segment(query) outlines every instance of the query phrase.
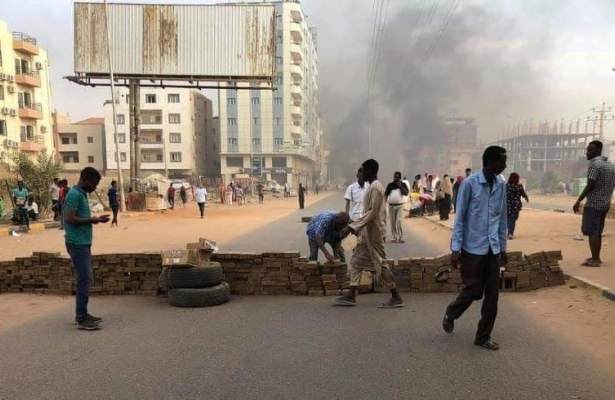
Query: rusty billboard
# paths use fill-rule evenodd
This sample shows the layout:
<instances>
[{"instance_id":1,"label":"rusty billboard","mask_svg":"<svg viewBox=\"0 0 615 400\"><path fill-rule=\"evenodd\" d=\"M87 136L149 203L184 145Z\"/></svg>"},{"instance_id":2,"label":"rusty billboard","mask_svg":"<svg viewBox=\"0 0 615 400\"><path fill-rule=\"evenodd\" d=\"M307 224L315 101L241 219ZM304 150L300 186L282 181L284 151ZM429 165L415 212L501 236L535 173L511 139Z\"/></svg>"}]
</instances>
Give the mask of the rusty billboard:
<instances>
[{"instance_id":1,"label":"rusty billboard","mask_svg":"<svg viewBox=\"0 0 615 400\"><path fill-rule=\"evenodd\" d=\"M275 6L268 4L175 5L154 5L109 3L107 10L111 53L116 78L125 78L226 81L272 81L275 65ZM105 6L101 3L74 3L74 70L77 75L83 77L103 77L109 75L107 44L107 36L105 32Z\"/></svg>"}]
</instances>

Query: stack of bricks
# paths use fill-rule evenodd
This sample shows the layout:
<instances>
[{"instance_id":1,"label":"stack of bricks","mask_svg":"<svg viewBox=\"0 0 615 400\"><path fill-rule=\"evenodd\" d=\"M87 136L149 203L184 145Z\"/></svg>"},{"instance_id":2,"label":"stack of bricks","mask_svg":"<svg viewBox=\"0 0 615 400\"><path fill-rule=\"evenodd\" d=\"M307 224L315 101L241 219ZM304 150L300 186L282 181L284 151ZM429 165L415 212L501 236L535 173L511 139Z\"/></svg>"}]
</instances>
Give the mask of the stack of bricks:
<instances>
[{"instance_id":1,"label":"stack of bricks","mask_svg":"<svg viewBox=\"0 0 615 400\"><path fill-rule=\"evenodd\" d=\"M561 285L565 284L565 277L563 272L559 266L559 261L563 260L561 251L547 251L545 252L538 252L524 256L519 252L515 252L509 253L509 262L506 266L502 274L501 283L501 289L505 291L522 291L533 290L545 287Z\"/></svg>"},{"instance_id":2,"label":"stack of bricks","mask_svg":"<svg viewBox=\"0 0 615 400\"><path fill-rule=\"evenodd\" d=\"M261 294L266 295L276 295L293 294L290 283L290 275L294 267L296 261L300 256L298 252L284 252L272 253L263 253L264 276L261 282Z\"/></svg>"},{"instance_id":3,"label":"stack of bricks","mask_svg":"<svg viewBox=\"0 0 615 400\"><path fill-rule=\"evenodd\" d=\"M328 263L320 265L320 275L325 296L336 296L341 294L342 288L349 287L349 282L347 278L347 268L345 263Z\"/></svg>"},{"instance_id":4,"label":"stack of bricks","mask_svg":"<svg viewBox=\"0 0 615 400\"><path fill-rule=\"evenodd\" d=\"M438 257L431 257L414 259L410 259L410 290L420 292L456 292L460 290L462 285L460 272L457 270L450 270L447 281L441 282L436 281L436 274L441 271L451 268L450 255L445 255Z\"/></svg>"},{"instance_id":5,"label":"stack of bricks","mask_svg":"<svg viewBox=\"0 0 615 400\"><path fill-rule=\"evenodd\" d=\"M296 263L295 272L296 270L295 280L293 284L294 287L299 287L303 290L303 286L300 286L297 279L302 275L305 283L305 287L307 290L307 295L312 296L324 296L324 290L321 277L320 266L318 262L313 261L309 261L305 259L299 259Z\"/></svg>"},{"instance_id":6,"label":"stack of bricks","mask_svg":"<svg viewBox=\"0 0 615 400\"><path fill-rule=\"evenodd\" d=\"M222 265L224 271L225 279L229 284L231 289L231 293L235 294L248 295L261 294L262 288L262 282L266 273L262 255L251 253L213 253L210 260L218 262Z\"/></svg>"}]
</instances>

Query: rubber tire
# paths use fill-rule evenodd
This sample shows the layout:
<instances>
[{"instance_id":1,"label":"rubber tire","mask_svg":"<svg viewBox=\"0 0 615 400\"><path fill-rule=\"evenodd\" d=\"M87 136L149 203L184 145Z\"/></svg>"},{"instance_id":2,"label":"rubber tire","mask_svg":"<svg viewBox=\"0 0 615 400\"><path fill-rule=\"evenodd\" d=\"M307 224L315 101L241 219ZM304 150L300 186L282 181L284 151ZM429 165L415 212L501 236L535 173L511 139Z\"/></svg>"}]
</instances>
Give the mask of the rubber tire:
<instances>
[{"instance_id":1,"label":"rubber tire","mask_svg":"<svg viewBox=\"0 0 615 400\"><path fill-rule=\"evenodd\" d=\"M169 303L174 306L179 307L205 307L219 305L228 302L230 299L230 287L227 282L220 283L222 284L207 288L196 288L170 289L168 293Z\"/></svg>"},{"instance_id":2,"label":"rubber tire","mask_svg":"<svg viewBox=\"0 0 615 400\"><path fill-rule=\"evenodd\" d=\"M169 289L182 288L204 288L219 285L224 279L224 275L223 270L219 263L215 262L209 262L206 267L176 268L169 268L167 274L167 286Z\"/></svg>"}]
</instances>

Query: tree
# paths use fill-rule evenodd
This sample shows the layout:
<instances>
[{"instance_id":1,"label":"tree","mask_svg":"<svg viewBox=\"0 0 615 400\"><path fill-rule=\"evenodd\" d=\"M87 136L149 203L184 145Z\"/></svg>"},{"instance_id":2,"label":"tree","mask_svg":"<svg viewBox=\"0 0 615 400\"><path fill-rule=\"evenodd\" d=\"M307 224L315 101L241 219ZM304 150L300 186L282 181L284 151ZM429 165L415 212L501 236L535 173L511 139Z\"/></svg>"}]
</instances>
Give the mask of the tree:
<instances>
[{"instance_id":1,"label":"tree","mask_svg":"<svg viewBox=\"0 0 615 400\"><path fill-rule=\"evenodd\" d=\"M49 188L53 181L62 171L62 166L60 162L55 161L52 155L48 155L45 151L39 153L35 161L22 152L13 154L14 169L18 175L24 182L29 191L35 198L39 207L39 212L42 216L50 209L51 203L51 197L49 192Z\"/></svg>"}]
</instances>

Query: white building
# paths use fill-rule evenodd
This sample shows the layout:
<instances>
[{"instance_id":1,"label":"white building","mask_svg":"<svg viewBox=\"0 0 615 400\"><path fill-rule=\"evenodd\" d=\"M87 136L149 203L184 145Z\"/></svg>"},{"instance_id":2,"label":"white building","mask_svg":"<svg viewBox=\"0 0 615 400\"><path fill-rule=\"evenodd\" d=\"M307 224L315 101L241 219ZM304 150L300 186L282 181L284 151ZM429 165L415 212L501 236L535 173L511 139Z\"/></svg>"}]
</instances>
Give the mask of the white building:
<instances>
[{"instance_id":1,"label":"white building","mask_svg":"<svg viewBox=\"0 0 615 400\"><path fill-rule=\"evenodd\" d=\"M52 119L50 77L49 64L46 51L40 46L36 38L20 32L11 32L5 22L0 20L0 162L10 163L10 154L15 151L23 152L34 158L40 151L45 151L49 154L53 153L54 147L52 129Z\"/></svg>"},{"instance_id":2,"label":"white building","mask_svg":"<svg viewBox=\"0 0 615 400\"><path fill-rule=\"evenodd\" d=\"M211 101L198 91L189 89L140 88L140 176L152 173L168 174L170 178L186 178L205 175L205 141L208 121L213 121ZM121 167L125 171L130 171L130 146L129 142L130 128L130 120L127 88L118 89L116 100L117 125ZM113 174L117 167L116 160L111 101L107 101L104 106L105 133L105 155L107 172Z\"/></svg>"},{"instance_id":3,"label":"white building","mask_svg":"<svg viewBox=\"0 0 615 400\"><path fill-rule=\"evenodd\" d=\"M299 1L272 2L276 8L276 69L274 77L274 90L223 89L219 91L220 141L221 150L220 159L222 177L228 182L235 177L253 175L275 180L281 184L288 183L295 188L300 182L310 185L320 179L320 145L322 133L318 112L318 74L315 30L309 27ZM242 87L267 87L267 84L237 84Z\"/></svg>"},{"instance_id":4,"label":"white building","mask_svg":"<svg viewBox=\"0 0 615 400\"><path fill-rule=\"evenodd\" d=\"M57 136L57 153L62 163L64 171L77 173L86 167L93 167L102 172L105 170L105 141L104 118L89 118L85 120L73 123L57 118L59 122L55 128Z\"/></svg>"}]
</instances>

